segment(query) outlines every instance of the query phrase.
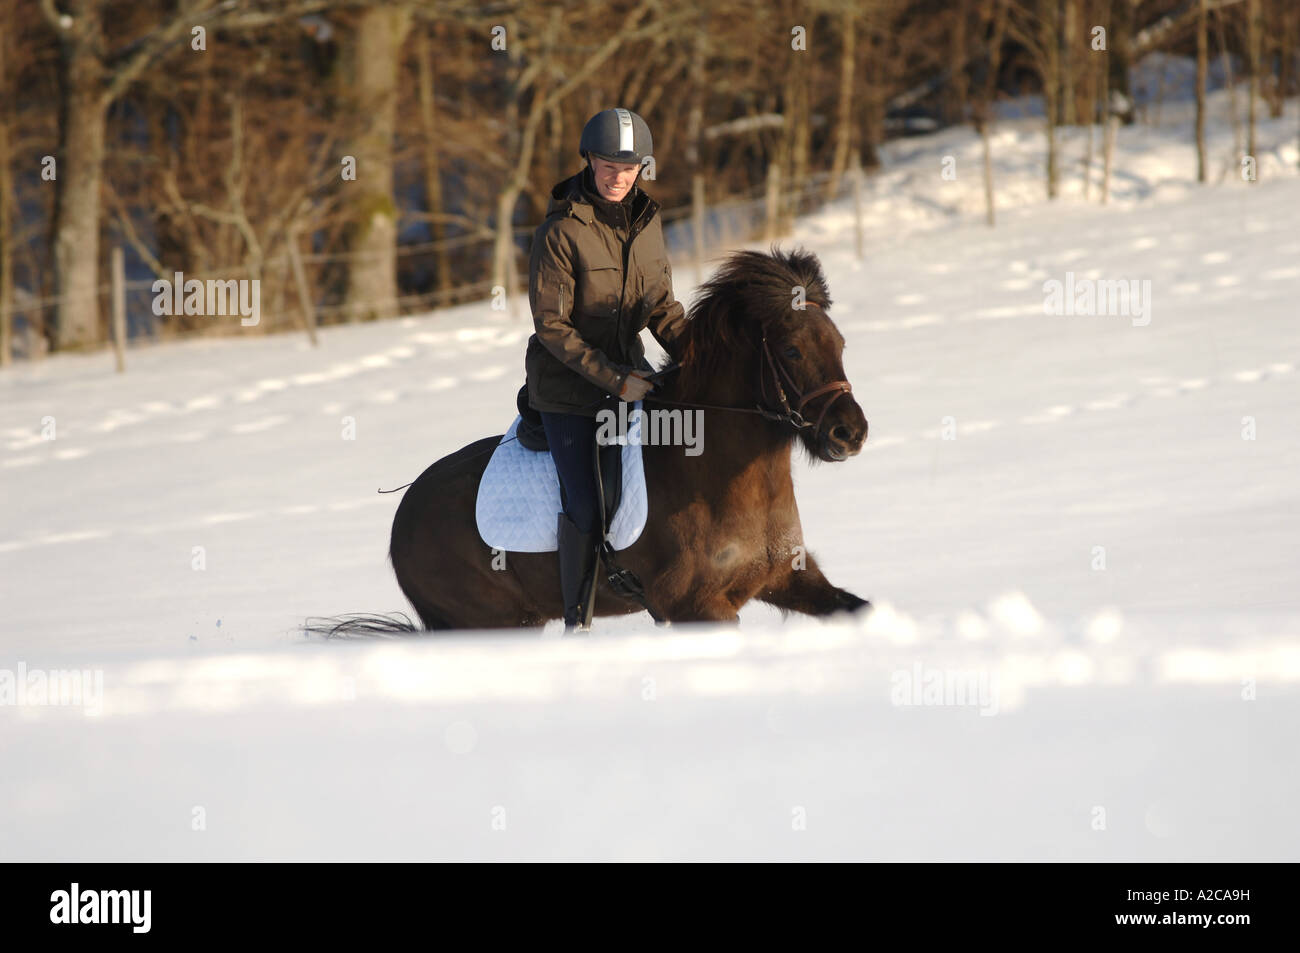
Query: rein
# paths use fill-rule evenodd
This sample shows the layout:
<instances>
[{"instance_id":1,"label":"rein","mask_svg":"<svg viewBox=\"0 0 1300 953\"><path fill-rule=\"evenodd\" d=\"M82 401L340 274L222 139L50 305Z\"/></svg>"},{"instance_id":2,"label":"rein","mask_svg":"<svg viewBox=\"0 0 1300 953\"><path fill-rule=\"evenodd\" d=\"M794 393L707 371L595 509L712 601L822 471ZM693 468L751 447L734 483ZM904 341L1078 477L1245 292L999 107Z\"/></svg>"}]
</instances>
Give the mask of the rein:
<instances>
[{"instance_id":1,"label":"rein","mask_svg":"<svg viewBox=\"0 0 1300 953\"><path fill-rule=\"evenodd\" d=\"M764 334L762 341L759 372L760 400L753 408L668 400L647 395L644 400L671 406L678 406L757 414L769 420L788 424L800 431L811 428L816 433L830 407L840 396L851 392L851 383L846 380L833 381L805 393L801 391L786 366L775 358ZM803 410L811 400L827 394L834 394L823 406L815 421L811 422L804 418ZM767 403L765 364L770 370L780 410L773 410ZM653 377L659 380L681 365L673 364ZM782 377L797 402L793 408L782 384Z\"/></svg>"},{"instance_id":2,"label":"rein","mask_svg":"<svg viewBox=\"0 0 1300 953\"><path fill-rule=\"evenodd\" d=\"M760 400L754 407L743 407L668 400L647 394L643 400L664 405L698 408L759 415L768 420L788 424L799 431L811 428L817 433L830 407L840 396L851 392L851 383L846 380L833 381L805 393L800 391L788 369L774 357L764 334L762 338L759 370ZM802 414L804 407L811 401L828 393L834 394L822 408L815 421L807 421ZM765 366L770 370L780 411L764 405L767 400ZM661 370L646 376L647 380L658 383L680 368L680 364L674 361ZM793 408L782 384L782 376L797 402ZM389 490L379 489L379 493L392 493L410 486L409 484ZM482 450L476 457L493 452L499 444Z\"/></svg>"}]
</instances>

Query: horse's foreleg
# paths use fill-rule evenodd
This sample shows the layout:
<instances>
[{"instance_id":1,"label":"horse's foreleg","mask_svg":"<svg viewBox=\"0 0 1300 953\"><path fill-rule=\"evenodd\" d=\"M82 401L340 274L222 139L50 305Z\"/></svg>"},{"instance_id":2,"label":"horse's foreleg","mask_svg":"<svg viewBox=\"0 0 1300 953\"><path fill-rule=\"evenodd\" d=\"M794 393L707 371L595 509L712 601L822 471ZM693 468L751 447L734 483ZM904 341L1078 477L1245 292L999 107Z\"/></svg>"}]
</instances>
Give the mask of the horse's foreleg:
<instances>
[{"instance_id":1,"label":"horse's foreleg","mask_svg":"<svg viewBox=\"0 0 1300 953\"><path fill-rule=\"evenodd\" d=\"M670 624L700 622L738 624L739 620L737 603L725 593L704 594L695 592L674 600L668 600L661 604L654 604L656 608ZM655 594L651 593L652 603Z\"/></svg>"},{"instance_id":2,"label":"horse's foreleg","mask_svg":"<svg viewBox=\"0 0 1300 953\"><path fill-rule=\"evenodd\" d=\"M668 610L665 617L669 624L706 623L739 624L739 617L734 605L723 599L705 605L693 604L682 606L675 606Z\"/></svg>"},{"instance_id":3,"label":"horse's foreleg","mask_svg":"<svg viewBox=\"0 0 1300 953\"><path fill-rule=\"evenodd\" d=\"M781 609L817 616L827 615L840 611L854 612L870 608L869 602L845 590L832 585L809 557L805 568L788 570L784 575L771 583L758 593L757 598Z\"/></svg>"}]
</instances>

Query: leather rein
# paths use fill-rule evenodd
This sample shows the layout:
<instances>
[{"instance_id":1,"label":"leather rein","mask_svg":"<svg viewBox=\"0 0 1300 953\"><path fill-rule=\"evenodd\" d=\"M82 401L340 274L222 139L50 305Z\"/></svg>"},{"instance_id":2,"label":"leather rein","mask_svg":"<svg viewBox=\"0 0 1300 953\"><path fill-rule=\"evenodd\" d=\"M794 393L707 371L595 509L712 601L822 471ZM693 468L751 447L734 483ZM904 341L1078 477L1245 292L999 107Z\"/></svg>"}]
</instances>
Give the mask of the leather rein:
<instances>
[{"instance_id":1,"label":"leather rein","mask_svg":"<svg viewBox=\"0 0 1300 953\"><path fill-rule=\"evenodd\" d=\"M759 376L760 388L760 401L752 408L667 400L648 395L643 399L661 404L757 414L769 420L788 424L799 431L811 428L817 433L826 414L831 406L840 396L851 392L851 383L846 380L833 381L805 393L801 391L788 370L772 353L765 334L761 341ZM804 408L813 400L827 394L834 394L825 403L814 421L807 420L803 415ZM775 411L768 403L765 369L770 371L775 390L776 402L780 409ZM679 368L680 364L673 364L649 378L656 381ZM796 402L793 407L786 391L787 387Z\"/></svg>"}]
</instances>

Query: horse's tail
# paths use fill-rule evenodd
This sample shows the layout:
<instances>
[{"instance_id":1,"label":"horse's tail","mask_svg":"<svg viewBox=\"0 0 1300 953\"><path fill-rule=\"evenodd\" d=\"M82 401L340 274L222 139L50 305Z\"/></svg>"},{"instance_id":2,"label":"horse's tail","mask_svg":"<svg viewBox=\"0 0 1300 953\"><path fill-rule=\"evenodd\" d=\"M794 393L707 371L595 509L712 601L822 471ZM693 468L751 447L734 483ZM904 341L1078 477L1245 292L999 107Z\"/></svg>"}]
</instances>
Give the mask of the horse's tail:
<instances>
[{"instance_id":1,"label":"horse's tail","mask_svg":"<svg viewBox=\"0 0 1300 953\"><path fill-rule=\"evenodd\" d=\"M387 638L418 634L426 631L412 621L405 613L395 612L382 615L353 614L330 617L313 617L306 620L299 630L305 635L332 639Z\"/></svg>"}]
</instances>

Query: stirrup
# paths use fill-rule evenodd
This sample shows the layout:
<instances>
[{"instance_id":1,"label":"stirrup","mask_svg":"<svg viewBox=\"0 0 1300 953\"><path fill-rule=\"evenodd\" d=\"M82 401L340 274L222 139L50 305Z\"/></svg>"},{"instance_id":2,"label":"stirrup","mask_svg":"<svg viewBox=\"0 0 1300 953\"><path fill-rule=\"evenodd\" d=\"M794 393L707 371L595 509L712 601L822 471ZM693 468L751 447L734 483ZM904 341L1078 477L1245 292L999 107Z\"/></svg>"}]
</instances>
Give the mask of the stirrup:
<instances>
[{"instance_id":1,"label":"stirrup","mask_svg":"<svg viewBox=\"0 0 1300 953\"><path fill-rule=\"evenodd\" d=\"M651 616L657 626L662 627L668 626L669 622L658 613L649 602L644 586L634 572L618 565L614 556L614 551L608 540L603 540L599 552L599 557L604 566L607 581L616 594L621 597L635 601Z\"/></svg>"}]
</instances>

